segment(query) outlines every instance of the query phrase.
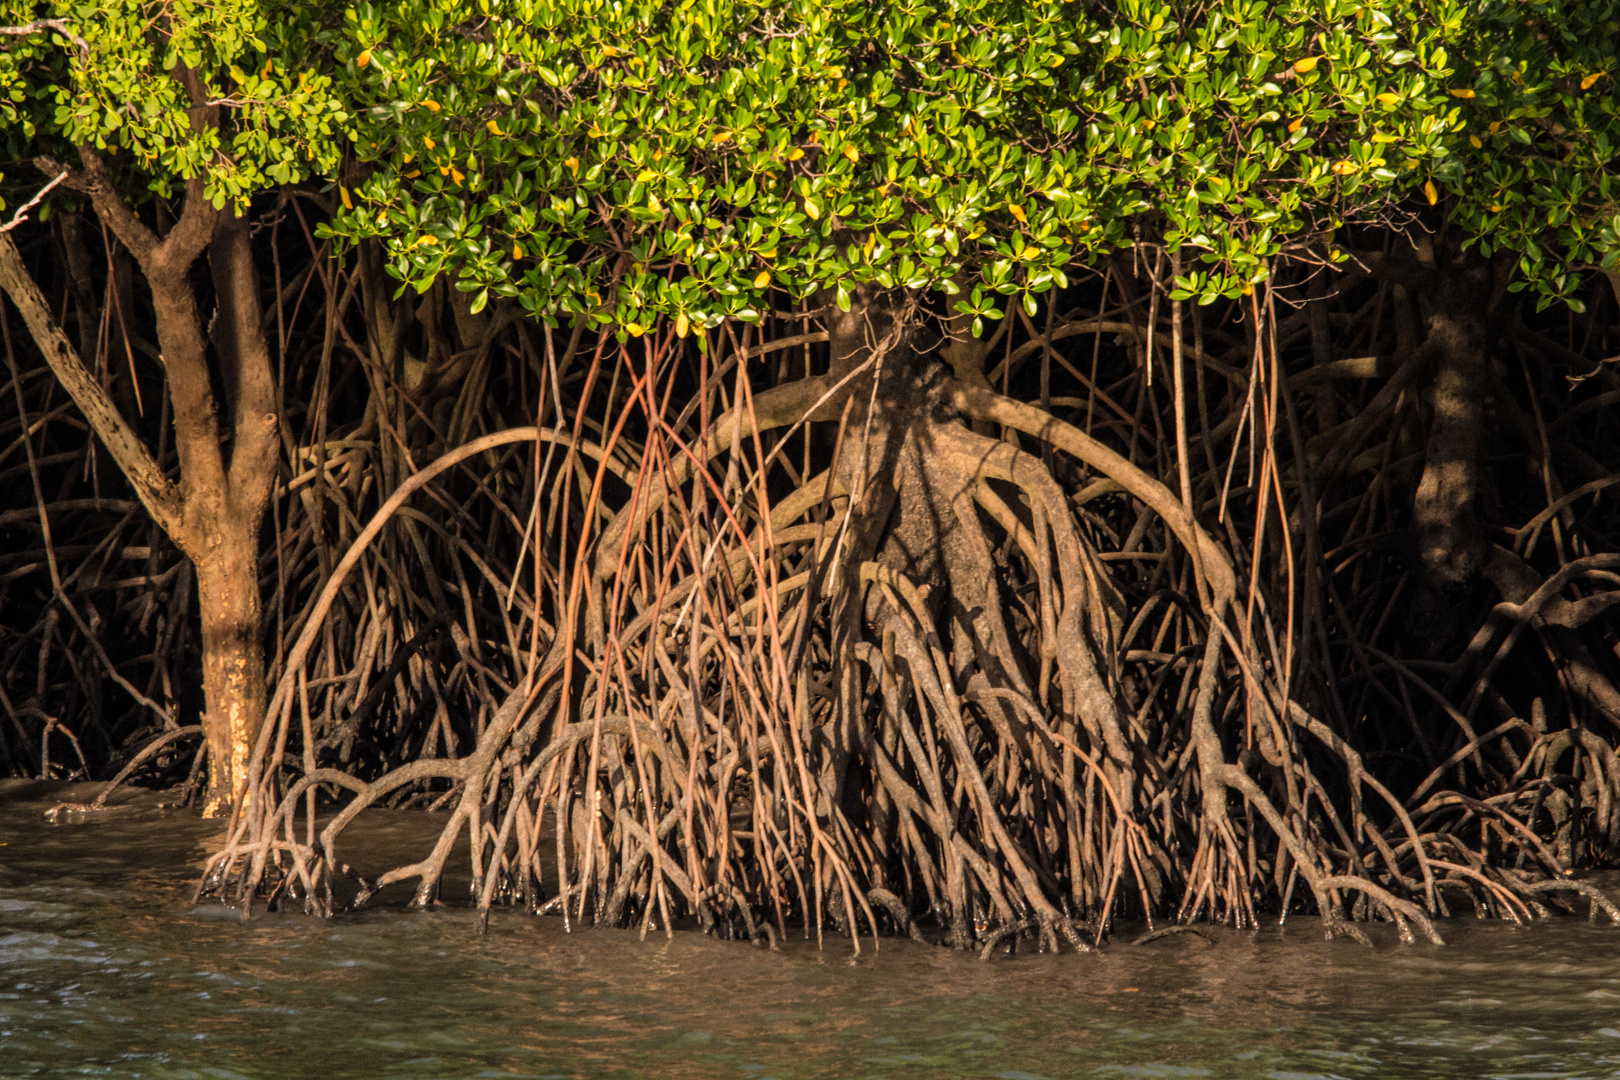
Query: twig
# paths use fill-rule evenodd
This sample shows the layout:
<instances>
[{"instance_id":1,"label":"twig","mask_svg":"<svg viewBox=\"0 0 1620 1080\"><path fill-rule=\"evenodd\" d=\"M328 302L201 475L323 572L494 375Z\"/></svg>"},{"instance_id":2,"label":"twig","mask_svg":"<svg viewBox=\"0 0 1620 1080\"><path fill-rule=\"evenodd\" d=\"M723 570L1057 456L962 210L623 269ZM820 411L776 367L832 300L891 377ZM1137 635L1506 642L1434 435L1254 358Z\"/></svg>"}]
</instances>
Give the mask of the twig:
<instances>
[{"instance_id":1,"label":"twig","mask_svg":"<svg viewBox=\"0 0 1620 1080\"><path fill-rule=\"evenodd\" d=\"M70 171L65 169L50 181L27 203L18 209L9 222L0 227L0 233L10 232L25 222L29 211L40 204L49 192L68 178Z\"/></svg>"},{"instance_id":2,"label":"twig","mask_svg":"<svg viewBox=\"0 0 1620 1080\"><path fill-rule=\"evenodd\" d=\"M91 51L89 43L70 28L64 19L42 19L25 24L0 28L0 36L29 36L44 30L54 30L70 40L79 48L82 56L87 57Z\"/></svg>"}]
</instances>

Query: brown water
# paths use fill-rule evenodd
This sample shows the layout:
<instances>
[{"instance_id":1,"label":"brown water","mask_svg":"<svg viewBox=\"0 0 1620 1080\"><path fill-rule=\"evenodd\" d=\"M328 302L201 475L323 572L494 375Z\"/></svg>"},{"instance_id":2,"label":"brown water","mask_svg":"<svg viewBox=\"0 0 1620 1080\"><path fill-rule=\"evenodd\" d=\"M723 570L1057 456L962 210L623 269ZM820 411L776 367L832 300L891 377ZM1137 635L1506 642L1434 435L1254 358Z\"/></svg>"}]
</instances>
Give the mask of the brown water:
<instances>
[{"instance_id":1,"label":"brown water","mask_svg":"<svg viewBox=\"0 0 1620 1080\"><path fill-rule=\"evenodd\" d=\"M231 911L188 907L194 864L215 830L189 812L160 809L158 796L134 792L109 813L47 824L41 814L52 803L93 789L0 782L0 1076L233 1077L528 1077L875 1078L1253 1077L1296 1080L1319 1077L1620 1078L1620 930L1568 918L1529 927L1461 920L1442 925L1448 946L1400 946L1386 927L1371 927L1377 949L1322 937L1306 919L1259 933L1222 933L1212 946L1186 934L1137 948L1119 943L1093 955L1020 956L990 961L895 940L851 963L848 943L792 943L780 954L679 932L673 940L609 931L564 932L560 919L497 911L482 939L463 909L421 914L388 908L327 920L271 915L242 925ZM370 841L394 846L432 830L431 818L377 815Z\"/></svg>"}]
</instances>

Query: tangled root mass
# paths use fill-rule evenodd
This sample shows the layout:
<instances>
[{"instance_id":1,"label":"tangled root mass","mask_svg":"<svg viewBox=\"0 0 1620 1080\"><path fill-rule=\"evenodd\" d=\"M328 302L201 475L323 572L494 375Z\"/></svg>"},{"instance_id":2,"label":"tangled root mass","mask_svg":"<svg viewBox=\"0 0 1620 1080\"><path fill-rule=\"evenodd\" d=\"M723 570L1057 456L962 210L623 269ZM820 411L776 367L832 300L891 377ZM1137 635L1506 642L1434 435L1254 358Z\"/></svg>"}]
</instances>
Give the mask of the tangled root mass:
<instances>
[{"instance_id":1,"label":"tangled root mass","mask_svg":"<svg viewBox=\"0 0 1620 1080\"><path fill-rule=\"evenodd\" d=\"M1620 911L1570 871L1607 864L1620 837L1614 601L1620 564L1604 499L1617 465L1609 398L1614 298L1564 328L1371 279L1346 279L1327 297L1308 281L1283 281L1222 311L1143 301L1155 285L1120 268L1033 320L1015 311L984 341L905 292L724 327L700 341L663 326L626 342L506 320L442 317L455 298L434 289L418 318L432 331L403 384L351 337L353 381L310 365L287 392L329 395L288 451L277 508L275 698L254 758L252 794L201 886L243 904L296 902L328 914L402 881L433 903L450 858L468 858L479 912L508 902L584 924L701 928L771 942L791 932L864 938L893 931L988 951L1021 936L1052 949L1090 947L1120 918L1237 924L1307 912L1352 937L1369 918L1438 942L1433 919L1461 912L1524 920L1556 908ZM449 811L440 839L417 863L365 876L345 862L344 828L369 807L429 806ZM9 759L51 753L11 665ZM184 606L178 571L116 592L117 602ZM173 730L134 767L185 768ZM124 727L123 743L153 746L149 720ZM336 318L365 328L364 304Z\"/></svg>"}]
</instances>

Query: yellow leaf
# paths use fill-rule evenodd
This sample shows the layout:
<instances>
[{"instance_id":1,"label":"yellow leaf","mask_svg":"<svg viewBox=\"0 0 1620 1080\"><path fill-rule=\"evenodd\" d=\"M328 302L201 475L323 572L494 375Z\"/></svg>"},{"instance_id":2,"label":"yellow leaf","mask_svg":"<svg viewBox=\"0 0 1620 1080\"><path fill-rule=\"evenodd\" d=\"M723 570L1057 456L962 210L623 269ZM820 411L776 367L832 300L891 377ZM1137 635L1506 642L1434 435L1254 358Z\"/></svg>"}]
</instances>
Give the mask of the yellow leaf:
<instances>
[{"instance_id":1,"label":"yellow leaf","mask_svg":"<svg viewBox=\"0 0 1620 1080\"><path fill-rule=\"evenodd\" d=\"M435 141L430 137L424 136L423 142L425 147L431 151L436 145Z\"/></svg>"},{"instance_id":2,"label":"yellow leaf","mask_svg":"<svg viewBox=\"0 0 1620 1080\"><path fill-rule=\"evenodd\" d=\"M604 45L602 51L605 56L611 58L617 57L619 54L619 50L612 46Z\"/></svg>"},{"instance_id":3,"label":"yellow leaf","mask_svg":"<svg viewBox=\"0 0 1620 1080\"><path fill-rule=\"evenodd\" d=\"M688 334L690 329L690 325L688 317L685 312L679 312L675 322L675 331L678 337L684 339Z\"/></svg>"},{"instance_id":4,"label":"yellow leaf","mask_svg":"<svg viewBox=\"0 0 1620 1080\"><path fill-rule=\"evenodd\" d=\"M1438 202L1439 194L1438 190L1432 179L1428 179L1425 184L1423 190L1428 202L1431 206Z\"/></svg>"},{"instance_id":5,"label":"yellow leaf","mask_svg":"<svg viewBox=\"0 0 1620 1080\"><path fill-rule=\"evenodd\" d=\"M1606 74L1605 72L1599 72L1588 75L1581 80L1580 87L1583 91L1588 90Z\"/></svg>"},{"instance_id":6,"label":"yellow leaf","mask_svg":"<svg viewBox=\"0 0 1620 1080\"><path fill-rule=\"evenodd\" d=\"M435 113L440 112L441 105L433 99L424 99L421 103L423 107L427 108L430 112Z\"/></svg>"},{"instance_id":7,"label":"yellow leaf","mask_svg":"<svg viewBox=\"0 0 1620 1080\"><path fill-rule=\"evenodd\" d=\"M627 322L624 328L632 337L641 337L645 332L645 328L638 323L634 322Z\"/></svg>"},{"instance_id":8,"label":"yellow leaf","mask_svg":"<svg viewBox=\"0 0 1620 1080\"><path fill-rule=\"evenodd\" d=\"M860 153L853 144L846 144L843 151L844 156L853 164L858 162L860 158Z\"/></svg>"},{"instance_id":9,"label":"yellow leaf","mask_svg":"<svg viewBox=\"0 0 1620 1080\"><path fill-rule=\"evenodd\" d=\"M357 67L363 68L369 65L372 54L370 48L360 53L356 60Z\"/></svg>"},{"instance_id":10,"label":"yellow leaf","mask_svg":"<svg viewBox=\"0 0 1620 1080\"><path fill-rule=\"evenodd\" d=\"M438 166L441 176L449 176L451 166L446 165L440 165Z\"/></svg>"},{"instance_id":11,"label":"yellow leaf","mask_svg":"<svg viewBox=\"0 0 1620 1080\"><path fill-rule=\"evenodd\" d=\"M1008 210L1015 219L1022 224L1027 224L1027 217L1025 211L1019 206L1012 203L1008 203Z\"/></svg>"},{"instance_id":12,"label":"yellow leaf","mask_svg":"<svg viewBox=\"0 0 1620 1080\"><path fill-rule=\"evenodd\" d=\"M877 240L877 233L874 231L868 233L866 240L863 246L864 254L869 257L876 246Z\"/></svg>"},{"instance_id":13,"label":"yellow leaf","mask_svg":"<svg viewBox=\"0 0 1620 1080\"><path fill-rule=\"evenodd\" d=\"M520 244L515 242L512 251L512 256L514 260L522 259L525 256Z\"/></svg>"},{"instance_id":14,"label":"yellow leaf","mask_svg":"<svg viewBox=\"0 0 1620 1080\"><path fill-rule=\"evenodd\" d=\"M812 131L807 137L806 141L810 145L815 146L819 146L819 136L817 132Z\"/></svg>"},{"instance_id":15,"label":"yellow leaf","mask_svg":"<svg viewBox=\"0 0 1620 1080\"><path fill-rule=\"evenodd\" d=\"M1299 131L1302 126L1304 121L1304 117L1299 117L1290 123L1287 128L1288 132L1292 134Z\"/></svg>"},{"instance_id":16,"label":"yellow leaf","mask_svg":"<svg viewBox=\"0 0 1620 1080\"><path fill-rule=\"evenodd\" d=\"M1476 149L1481 149L1484 145L1477 135L1470 135L1468 138L1471 145Z\"/></svg>"},{"instance_id":17,"label":"yellow leaf","mask_svg":"<svg viewBox=\"0 0 1620 1080\"><path fill-rule=\"evenodd\" d=\"M572 175L577 176L579 171L579 162L577 157L569 156L564 162L565 167L569 170Z\"/></svg>"},{"instance_id":18,"label":"yellow leaf","mask_svg":"<svg viewBox=\"0 0 1620 1080\"><path fill-rule=\"evenodd\" d=\"M1346 160L1342 160L1332 164L1331 171L1336 175L1345 176L1355 174L1358 170L1358 166L1353 162Z\"/></svg>"},{"instance_id":19,"label":"yellow leaf","mask_svg":"<svg viewBox=\"0 0 1620 1080\"><path fill-rule=\"evenodd\" d=\"M663 209L661 202L656 195L649 195L648 200L648 206L651 211L661 213Z\"/></svg>"},{"instance_id":20,"label":"yellow leaf","mask_svg":"<svg viewBox=\"0 0 1620 1080\"><path fill-rule=\"evenodd\" d=\"M1036 257L1041 253L1040 249L1032 244L1024 247L1020 253L1020 258L1029 259Z\"/></svg>"},{"instance_id":21,"label":"yellow leaf","mask_svg":"<svg viewBox=\"0 0 1620 1080\"><path fill-rule=\"evenodd\" d=\"M435 236L429 235L423 235L418 242L419 244L427 246L436 246L439 241Z\"/></svg>"},{"instance_id":22,"label":"yellow leaf","mask_svg":"<svg viewBox=\"0 0 1620 1080\"><path fill-rule=\"evenodd\" d=\"M453 167L450 174L452 179L457 186L461 186L465 178L463 173Z\"/></svg>"},{"instance_id":23,"label":"yellow leaf","mask_svg":"<svg viewBox=\"0 0 1620 1080\"><path fill-rule=\"evenodd\" d=\"M1397 141L1397 136L1381 132L1375 133L1372 137L1372 142L1376 144L1385 144Z\"/></svg>"},{"instance_id":24,"label":"yellow leaf","mask_svg":"<svg viewBox=\"0 0 1620 1080\"><path fill-rule=\"evenodd\" d=\"M340 198L345 209L352 210L353 204L348 189L340 184L338 189L340 194Z\"/></svg>"},{"instance_id":25,"label":"yellow leaf","mask_svg":"<svg viewBox=\"0 0 1620 1080\"><path fill-rule=\"evenodd\" d=\"M268 59L261 73L261 78L267 78L274 72L274 63L273 59Z\"/></svg>"},{"instance_id":26,"label":"yellow leaf","mask_svg":"<svg viewBox=\"0 0 1620 1080\"><path fill-rule=\"evenodd\" d=\"M1390 92L1385 92L1377 95L1377 100L1386 104L1397 104L1401 99L1400 95Z\"/></svg>"},{"instance_id":27,"label":"yellow leaf","mask_svg":"<svg viewBox=\"0 0 1620 1080\"><path fill-rule=\"evenodd\" d=\"M796 161L804 157L804 150L795 146L786 156L786 161Z\"/></svg>"},{"instance_id":28,"label":"yellow leaf","mask_svg":"<svg viewBox=\"0 0 1620 1080\"><path fill-rule=\"evenodd\" d=\"M495 119L491 119L485 123L487 130L493 135L498 136L502 136L504 132L501 132Z\"/></svg>"},{"instance_id":29,"label":"yellow leaf","mask_svg":"<svg viewBox=\"0 0 1620 1080\"><path fill-rule=\"evenodd\" d=\"M594 120L587 134L593 138L600 138L604 136L604 133Z\"/></svg>"},{"instance_id":30,"label":"yellow leaf","mask_svg":"<svg viewBox=\"0 0 1620 1080\"><path fill-rule=\"evenodd\" d=\"M804 202L804 208L807 216L814 220L819 220L820 210L816 203L813 199L806 198Z\"/></svg>"},{"instance_id":31,"label":"yellow leaf","mask_svg":"<svg viewBox=\"0 0 1620 1080\"><path fill-rule=\"evenodd\" d=\"M636 177L636 182L641 183L645 183L652 179L656 179L658 174L654 170L648 169L643 169Z\"/></svg>"},{"instance_id":32,"label":"yellow leaf","mask_svg":"<svg viewBox=\"0 0 1620 1080\"><path fill-rule=\"evenodd\" d=\"M414 169L404 175L406 179L413 179L421 176L421 169Z\"/></svg>"},{"instance_id":33,"label":"yellow leaf","mask_svg":"<svg viewBox=\"0 0 1620 1080\"><path fill-rule=\"evenodd\" d=\"M1454 97L1460 99L1471 99L1476 96L1474 90L1467 88L1453 88L1448 92Z\"/></svg>"},{"instance_id":34,"label":"yellow leaf","mask_svg":"<svg viewBox=\"0 0 1620 1080\"><path fill-rule=\"evenodd\" d=\"M733 138L732 133L726 131L722 131L715 134L712 138L712 143L717 145L727 143Z\"/></svg>"},{"instance_id":35,"label":"yellow leaf","mask_svg":"<svg viewBox=\"0 0 1620 1080\"><path fill-rule=\"evenodd\" d=\"M402 159L402 164L409 164L413 161L414 155L408 152L403 154Z\"/></svg>"},{"instance_id":36,"label":"yellow leaf","mask_svg":"<svg viewBox=\"0 0 1620 1080\"><path fill-rule=\"evenodd\" d=\"M772 279L771 274L767 271L763 271L753 280L753 285L756 289L760 289L764 288L770 284Z\"/></svg>"},{"instance_id":37,"label":"yellow leaf","mask_svg":"<svg viewBox=\"0 0 1620 1080\"><path fill-rule=\"evenodd\" d=\"M1298 74L1305 74L1315 69L1318 63L1320 58L1316 56L1308 56L1296 61L1293 66L1293 70Z\"/></svg>"},{"instance_id":38,"label":"yellow leaf","mask_svg":"<svg viewBox=\"0 0 1620 1080\"><path fill-rule=\"evenodd\" d=\"M1489 134L1494 135L1499 132L1501 125L1500 121L1491 121L1488 126L1488 130Z\"/></svg>"},{"instance_id":39,"label":"yellow leaf","mask_svg":"<svg viewBox=\"0 0 1620 1080\"><path fill-rule=\"evenodd\" d=\"M1252 283L1245 283L1241 289L1242 295L1247 296L1252 296L1254 291Z\"/></svg>"},{"instance_id":40,"label":"yellow leaf","mask_svg":"<svg viewBox=\"0 0 1620 1080\"><path fill-rule=\"evenodd\" d=\"M766 259L774 259L777 255L777 250L774 248L770 249L762 250L759 253L760 257Z\"/></svg>"}]
</instances>

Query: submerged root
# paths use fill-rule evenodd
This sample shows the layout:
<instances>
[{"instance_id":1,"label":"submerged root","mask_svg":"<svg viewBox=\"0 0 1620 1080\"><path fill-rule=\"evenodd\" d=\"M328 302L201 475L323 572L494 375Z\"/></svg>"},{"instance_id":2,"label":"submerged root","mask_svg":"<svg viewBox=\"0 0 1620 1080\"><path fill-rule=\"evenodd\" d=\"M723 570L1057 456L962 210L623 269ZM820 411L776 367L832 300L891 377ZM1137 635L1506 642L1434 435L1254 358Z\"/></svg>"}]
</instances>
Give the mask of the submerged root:
<instances>
[{"instance_id":1,"label":"submerged root","mask_svg":"<svg viewBox=\"0 0 1620 1080\"><path fill-rule=\"evenodd\" d=\"M1214 944L1214 938L1206 932L1197 927L1181 924L1177 924L1152 930L1138 936L1129 943L1135 946L1143 945L1172 936L1184 934L1191 934L1207 944Z\"/></svg>"}]
</instances>

